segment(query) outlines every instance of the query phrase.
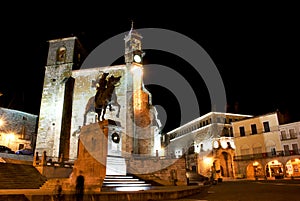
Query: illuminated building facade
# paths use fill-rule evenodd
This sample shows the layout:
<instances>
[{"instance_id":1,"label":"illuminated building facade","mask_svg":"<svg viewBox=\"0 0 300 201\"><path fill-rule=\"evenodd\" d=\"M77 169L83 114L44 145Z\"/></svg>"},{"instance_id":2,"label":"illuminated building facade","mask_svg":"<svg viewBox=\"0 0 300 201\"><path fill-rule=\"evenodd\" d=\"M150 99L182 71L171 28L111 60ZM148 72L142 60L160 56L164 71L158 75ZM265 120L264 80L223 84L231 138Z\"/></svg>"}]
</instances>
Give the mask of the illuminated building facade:
<instances>
[{"instance_id":1,"label":"illuminated building facade","mask_svg":"<svg viewBox=\"0 0 300 201\"><path fill-rule=\"evenodd\" d=\"M286 170L285 168L286 175L291 177L300 176L300 152L299 148L300 144L300 123L299 121L297 122L289 123L287 124L279 125L280 134L280 138L283 149L284 154L286 157L285 162L286 160L285 166Z\"/></svg>"},{"instance_id":2,"label":"illuminated building facade","mask_svg":"<svg viewBox=\"0 0 300 201\"><path fill-rule=\"evenodd\" d=\"M111 120L115 124L109 132L108 152L110 155L123 156L134 154L140 154L144 155L155 156L156 150L160 150L160 123L156 116L156 110L151 101L151 95L145 88L143 84L143 69L142 60L139 60L138 55L142 56L142 36L133 29L131 29L124 39L125 43L125 50L124 55L125 61L125 65L106 66L102 67L92 66L89 68L79 69L86 56L85 52L77 37L73 37L51 40L49 42L49 51L47 60L41 104L36 147L36 151L40 153L46 152L48 157L56 160L63 155L64 161L72 161L76 160L78 152L78 142L82 127L87 125L96 123L100 115L96 112L94 103L99 85L100 78L105 74L108 74L106 80L108 83L110 78L120 78L119 82L114 86L111 102L111 108L107 107L105 115L105 119Z\"/></svg>"},{"instance_id":3,"label":"illuminated building facade","mask_svg":"<svg viewBox=\"0 0 300 201\"><path fill-rule=\"evenodd\" d=\"M24 112L16 110L4 108L0 108L0 145L6 146L10 148L14 151L24 148L29 148L34 149L36 140L37 126L38 116Z\"/></svg>"},{"instance_id":4,"label":"illuminated building facade","mask_svg":"<svg viewBox=\"0 0 300 201\"><path fill-rule=\"evenodd\" d=\"M211 174L214 169L218 172L220 176L227 177L233 177L233 171L232 166L235 146L234 145L232 128L231 127L231 123L243 119L252 117L251 115L247 115L228 113L210 112L175 129L167 133L164 137L167 142L166 145L167 154L172 156L178 158L185 154L186 158L186 168L195 171L200 174L207 176Z\"/></svg>"},{"instance_id":5,"label":"illuminated building facade","mask_svg":"<svg viewBox=\"0 0 300 201\"><path fill-rule=\"evenodd\" d=\"M256 178L278 178L295 176L299 176L299 137L300 126L299 122L289 123L287 124L283 121L279 112L274 112L231 123L232 125L234 136L234 141L236 146L236 150L234 159L235 167L235 172L237 177Z\"/></svg>"},{"instance_id":6,"label":"illuminated building facade","mask_svg":"<svg viewBox=\"0 0 300 201\"><path fill-rule=\"evenodd\" d=\"M299 148L299 144L300 122L287 123L283 115L277 111L270 113L257 116L226 113L211 112L181 126L167 133L164 137L167 154L177 158L183 155L186 157L186 168L206 176L210 176L213 172L217 178L223 177L256 179L261 178L295 177L300 176L299 171L300 167Z\"/></svg>"}]
</instances>

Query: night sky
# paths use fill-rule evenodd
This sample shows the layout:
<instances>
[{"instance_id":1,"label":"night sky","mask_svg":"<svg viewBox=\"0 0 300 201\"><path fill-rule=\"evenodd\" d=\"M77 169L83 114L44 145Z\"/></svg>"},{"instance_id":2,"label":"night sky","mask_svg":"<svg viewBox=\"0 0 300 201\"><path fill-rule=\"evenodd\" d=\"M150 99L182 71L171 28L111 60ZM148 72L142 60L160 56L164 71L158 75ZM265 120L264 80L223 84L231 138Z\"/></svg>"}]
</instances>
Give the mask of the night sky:
<instances>
[{"instance_id":1,"label":"night sky","mask_svg":"<svg viewBox=\"0 0 300 201\"><path fill-rule=\"evenodd\" d=\"M200 6L198 10L188 10L181 8L166 10L153 6L149 11L137 12L130 9L122 14L106 13L100 8L98 12L86 10L82 12L78 8L68 12L49 15L50 8L33 9L17 12L12 9L10 14L17 16L2 25L1 34L2 42L0 92L4 93L0 98L0 106L18 110L38 115L40 104L44 72L48 50L48 40L72 36L77 36L87 51L91 52L104 41L116 35L130 30L132 19L136 29L149 28L160 28L175 31L188 37L199 44L208 54L220 73L225 87L228 106L228 112L235 112L243 114L260 115L278 110L285 113L289 113L293 121L300 121L299 92L299 49L299 14L294 5L243 5L239 8L208 7ZM212 110L208 91L202 79L185 60L169 53L155 50L145 50L146 54L144 58L145 64L158 64L170 67L183 76L189 83L197 98L201 116ZM168 115L168 119L163 131L168 131L179 126L180 110L185 110L178 105L178 101L168 88L151 84L145 86L153 95L153 104L163 106ZM150 68L145 68L145 75L154 76ZM122 64L123 58L117 60L114 64ZM28 14L32 10L33 15Z\"/></svg>"}]
</instances>

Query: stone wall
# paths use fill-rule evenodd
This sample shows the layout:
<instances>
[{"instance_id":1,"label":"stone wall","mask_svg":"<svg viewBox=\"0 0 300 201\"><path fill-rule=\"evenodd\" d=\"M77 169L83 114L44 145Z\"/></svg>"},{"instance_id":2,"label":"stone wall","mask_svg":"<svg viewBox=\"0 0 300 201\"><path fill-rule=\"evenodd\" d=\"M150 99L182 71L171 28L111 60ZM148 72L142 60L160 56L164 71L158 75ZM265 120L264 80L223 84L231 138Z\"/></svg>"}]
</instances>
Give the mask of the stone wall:
<instances>
[{"instance_id":1,"label":"stone wall","mask_svg":"<svg viewBox=\"0 0 300 201\"><path fill-rule=\"evenodd\" d=\"M164 185L187 185L186 166L186 162L184 157L177 159L160 159L159 157L147 158L135 158L133 157L126 161L127 165L127 172L149 182L153 182L157 184Z\"/></svg>"},{"instance_id":2,"label":"stone wall","mask_svg":"<svg viewBox=\"0 0 300 201\"><path fill-rule=\"evenodd\" d=\"M0 108L0 120L1 118L4 123L0 128L0 144L3 145L10 147L11 149L15 151L19 149L20 144L23 144L25 148L26 147L34 148L37 130L37 122L38 116L20 111L16 110L8 109L4 108ZM13 132L14 136L7 139L7 134L12 134Z\"/></svg>"}]
</instances>

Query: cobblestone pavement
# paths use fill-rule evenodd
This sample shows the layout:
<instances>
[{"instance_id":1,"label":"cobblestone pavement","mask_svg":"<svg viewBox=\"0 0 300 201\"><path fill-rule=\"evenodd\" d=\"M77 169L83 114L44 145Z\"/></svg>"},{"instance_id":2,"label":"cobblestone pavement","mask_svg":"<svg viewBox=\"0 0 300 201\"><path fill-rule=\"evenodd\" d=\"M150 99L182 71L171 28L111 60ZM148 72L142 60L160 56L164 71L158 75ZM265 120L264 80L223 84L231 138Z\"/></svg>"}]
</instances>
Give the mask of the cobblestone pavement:
<instances>
[{"instance_id":1,"label":"cobblestone pavement","mask_svg":"<svg viewBox=\"0 0 300 201\"><path fill-rule=\"evenodd\" d=\"M285 178L287 179L267 179L269 180L262 179L256 180L238 179L228 179L224 181L223 182L225 186L226 182L230 182L232 184L236 183L237 184L247 183L260 184L268 184L278 186L295 186L300 187L300 178L297 178L292 180L289 178ZM199 195L198 197L202 197L202 199L196 198L187 198L177 199L176 201L209 201L212 199L208 199L204 198L207 196L201 196ZM207 194L215 193L214 191L214 187L217 187L213 185L208 189L206 193ZM229 200L232 201L238 201L241 199L237 199L235 200ZM176 200L163 200L166 201L174 201ZM197 196L188 196L191 197L195 197ZM214 201L218 201L216 200L214 199ZM219 185L221 184L216 184ZM246 196L248 195L243 195ZM272 200L274 199L273 197Z\"/></svg>"},{"instance_id":2,"label":"cobblestone pavement","mask_svg":"<svg viewBox=\"0 0 300 201\"><path fill-rule=\"evenodd\" d=\"M221 183L215 184L217 185L212 185L207 187L206 192L207 193L209 194L211 190L213 193L213 188L218 186L226 186L226 182L230 182L232 184L236 183L238 186L238 184L249 183L253 183L254 185L261 184L267 184L265 183L273 184L269 186L296 186L300 188L300 178L292 180L290 179L270 180L263 180L265 179L255 180L237 179L225 180ZM42 191L38 189L0 189L0 194L6 195L19 194L52 194L52 192L48 191ZM208 201L210 200L204 198L204 196L203 195L201 200L201 193L200 196L190 196L187 198L183 198L175 200L178 201ZM167 191L171 190L170 187L158 187L155 189L161 191L165 190ZM184 187L184 186L179 187L178 185L178 189L189 188L189 186ZM163 200L166 201L175 201L174 199L172 200ZM196 198L190 198L192 197L198 197ZM148 200L146 201L152 201L150 200L152 199Z\"/></svg>"}]
</instances>

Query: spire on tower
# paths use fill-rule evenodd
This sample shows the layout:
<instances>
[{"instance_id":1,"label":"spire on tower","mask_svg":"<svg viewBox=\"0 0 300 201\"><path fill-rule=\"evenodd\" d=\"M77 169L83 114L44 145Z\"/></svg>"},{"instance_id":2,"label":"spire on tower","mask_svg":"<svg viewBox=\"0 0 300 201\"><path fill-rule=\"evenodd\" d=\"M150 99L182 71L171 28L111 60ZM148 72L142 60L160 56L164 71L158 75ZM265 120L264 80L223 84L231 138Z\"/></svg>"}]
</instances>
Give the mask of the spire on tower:
<instances>
[{"instance_id":1,"label":"spire on tower","mask_svg":"<svg viewBox=\"0 0 300 201\"><path fill-rule=\"evenodd\" d=\"M131 30L133 30L134 21L132 19L131 22Z\"/></svg>"},{"instance_id":2,"label":"spire on tower","mask_svg":"<svg viewBox=\"0 0 300 201\"><path fill-rule=\"evenodd\" d=\"M141 45L141 41L143 37L134 29L134 23L132 19L131 22L131 28L127 36L126 34L124 39L125 41L125 62L128 63L132 63L133 61L133 56L134 52L139 51L140 53L142 48Z\"/></svg>"},{"instance_id":3,"label":"spire on tower","mask_svg":"<svg viewBox=\"0 0 300 201\"><path fill-rule=\"evenodd\" d=\"M134 31L134 22L135 21L131 20L131 28L128 34L129 35L134 34L132 33L137 31Z\"/></svg>"}]
</instances>

